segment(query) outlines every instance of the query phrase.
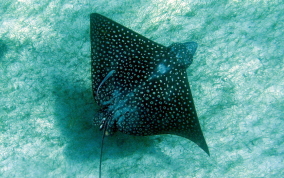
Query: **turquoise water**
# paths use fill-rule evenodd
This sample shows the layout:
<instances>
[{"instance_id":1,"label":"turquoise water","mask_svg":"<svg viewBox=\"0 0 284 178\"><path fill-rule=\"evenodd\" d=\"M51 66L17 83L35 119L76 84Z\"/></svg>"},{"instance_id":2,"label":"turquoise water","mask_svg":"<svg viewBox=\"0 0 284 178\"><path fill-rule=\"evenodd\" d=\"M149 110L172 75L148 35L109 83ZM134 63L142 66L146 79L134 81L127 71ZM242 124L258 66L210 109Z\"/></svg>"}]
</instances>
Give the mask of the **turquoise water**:
<instances>
[{"instance_id":1,"label":"turquoise water","mask_svg":"<svg viewBox=\"0 0 284 178\"><path fill-rule=\"evenodd\" d=\"M0 2L0 89L0 127L1 131L0 142L0 177L98 177L99 153L101 134L92 123L95 105L92 97L90 71L89 14L96 12L104 15L163 45L167 46L174 42L196 41L199 45L193 63L188 69L188 76L201 126L210 150L210 158L197 146L186 139L170 135L146 137L136 137L120 134L106 138L103 157L103 177L283 177L284 109L283 97L284 77L284 68L283 64L284 48L284 10L283 2L279 1L206 1L169 0L165 1L126 1L120 2L112 0L99 1L37 1L25 0L13 1Z\"/></svg>"}]
</instances>

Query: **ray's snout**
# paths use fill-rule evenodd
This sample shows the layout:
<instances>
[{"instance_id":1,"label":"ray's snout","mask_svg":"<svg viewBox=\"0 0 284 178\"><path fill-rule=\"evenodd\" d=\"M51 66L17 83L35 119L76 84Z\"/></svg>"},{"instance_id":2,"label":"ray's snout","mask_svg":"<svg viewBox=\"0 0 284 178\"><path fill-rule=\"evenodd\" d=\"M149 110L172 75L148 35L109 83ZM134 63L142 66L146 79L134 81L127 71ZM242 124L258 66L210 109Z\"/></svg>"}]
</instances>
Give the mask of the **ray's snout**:
<instances>
[{"instance_id":1,"label":"ray's snout","mask_svg":"<svg viewBox=\"0 0 284 178\"><path fill-rule=\"evenodd\" d=\"M196 42L188 42L184 43L174 43L169 46L170 53L176 57L176 63L186 68L187 68L191 65L193 60L193 56L196 51L198 46Z\"/></svg>"},{"instance_id":2,"label":"ray's snout","mask_svg":"<svg viewBox=\"0 0 284 178\"><path fill-rule=\"evenodd\" d=\"M196 52L198 45L196 42L185 42L187 43L183 43L186 47L189 53L193 55L194 55L195 51Z\"/></svg>"}]
</instances>

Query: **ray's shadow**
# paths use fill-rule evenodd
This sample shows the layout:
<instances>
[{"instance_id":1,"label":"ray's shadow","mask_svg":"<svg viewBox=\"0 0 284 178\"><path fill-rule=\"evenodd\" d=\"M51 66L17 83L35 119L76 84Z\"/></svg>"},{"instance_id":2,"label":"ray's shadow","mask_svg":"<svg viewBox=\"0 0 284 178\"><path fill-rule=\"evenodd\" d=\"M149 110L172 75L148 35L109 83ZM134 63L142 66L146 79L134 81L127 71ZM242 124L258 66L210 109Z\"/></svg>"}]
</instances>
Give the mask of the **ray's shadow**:
<instances>
[{"instance_id":1,"label":"ray's shadow","mask_svg":"<svg viewBox=\"0 0 284 178\"><path fill-rule=\"evenodd\" d=\"M55 100L55 110L54 112L56 116L56 126L60 129L62 137L64 141L65 146L64 151L65 157L70 160L82 161L87 160L93 155L92 152L96 153L98 150L97 139L98 141L100 137L99 132L94 129L92 125L92 118L95 112L95 107L90 90L83 87L80 82L74 82L68 81L72 79L59 76L53 76L53 93Z\"/></svg>"},{"instance_id":2,"label":"ray's shadow","mask_svg":"<svg viewBox=\"0 0 284 178\"><path fill-rule=\"evenodd\" d=\"M2 59L7 52L8 51L8 47L4 41L0 39L0 61Z\"/></svg>"}]
</instances>

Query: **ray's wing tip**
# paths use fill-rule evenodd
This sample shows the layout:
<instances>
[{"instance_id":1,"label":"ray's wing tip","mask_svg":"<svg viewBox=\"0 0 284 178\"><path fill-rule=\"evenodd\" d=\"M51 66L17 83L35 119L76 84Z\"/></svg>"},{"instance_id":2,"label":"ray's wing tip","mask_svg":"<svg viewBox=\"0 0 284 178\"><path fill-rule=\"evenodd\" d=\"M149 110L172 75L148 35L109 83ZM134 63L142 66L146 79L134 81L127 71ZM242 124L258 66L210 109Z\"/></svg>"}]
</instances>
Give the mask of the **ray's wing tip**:
<instances>
[{"instance_id":1,"label":"ray's wing tip","mask_svg":"<svg viewBox=\"0 0 284 178\"><path fill-rule=\"evenodd\" d=\"M97 13L91 13L90 15L90 19L99 18L99 17L103 17L103 16Z\"/></svg>"},{"instance_id":2,"label":"ray's wing tip","mask_svg":"<svg viewBox=\"0 0 284 178\"><path fill-rule=\"evenodd\" d=\"M98 16L100 14L96 13L92 13L90 14L91 18L93 16Z\"/></svg>"},{"instance_id":3,"label":"ray's wing tip","mask_svg":"<svg viewBox=\"0 0 284 178\"><path fill-rule=\"evenodd\" d=\"M204 136L203 137L203 133L202 136L203 138L199 141L201 142L197 141L199 142L195 142L206 154L207 152L207 154L210 158L210 154L209 149Z\"/></svg>"},{"instance_id":4,"label":"ray's wing tip","mask_svg":"<svg viewBox=\"0 0 284 178\"><path fill-rule=\"evenodd\" d=\"M206 141L204 145L200 146L202 150L206 152L209 157L210 157L210 154L208 146L206 143Z\"/></svg>"}]
</instances>

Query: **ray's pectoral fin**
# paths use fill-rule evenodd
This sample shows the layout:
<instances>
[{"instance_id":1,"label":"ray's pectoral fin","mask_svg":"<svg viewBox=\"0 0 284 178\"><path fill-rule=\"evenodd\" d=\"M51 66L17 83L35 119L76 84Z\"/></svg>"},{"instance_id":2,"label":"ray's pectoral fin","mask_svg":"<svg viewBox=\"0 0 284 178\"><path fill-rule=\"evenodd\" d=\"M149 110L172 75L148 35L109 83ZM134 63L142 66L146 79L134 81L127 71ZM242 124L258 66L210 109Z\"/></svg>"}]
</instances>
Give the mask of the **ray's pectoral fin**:
<instances>
[{"instance_id":1,"label":"ray's pectoral fin","mask_svg":"<svg viewBox=\"0 0 284 178\"><path fill-rule=\"evenodd\" d=\"M209 151L199 123L187 75L186 70L191 64L198 45L194 42L188 42L186 43L174 43L167 48L169 51L164 53L165 59L158 63L157 68L152 76L146 85L150 92L151 89L152 93L144 93L145 98L152 98L151 102L144 101L142 98L142 102L148 104L145 110L145 106L140 108L144 113L150 113L147 117L152 121L146 124L155 125L159 125L159 128L153 128L155 134L175 134L187 138L195 143L209 155ZM145 123L144 127L146 127Z\"/></svg>"},{"instance_id":2,"label":"ray's pectoral fin","mask_svg":"<svg viewBox=\"0 0 284 178\"><path fill-rule=\"evenodd\" d=\"M172 116L175 116L174 121L178 122L177 127L178 128L170 129L172 134L175 134L189 139L195 143L201 148L210 156L209 150L203 134L201 129L195 107L190 87L187 77L186 69L190 66L193 60L193 56L197 49L198 45L194 42L188 42L184 43L175 43L169 46L169 55L172 56L173 70L167 74L166 74L164 78L173 77L179 79L177 84L177 81L169 82L166 80L162 81L172 88L179 88L175 94L171 96L171 104L177 105L180 111L172 112Z\"/></svg>"}]
</instances>

